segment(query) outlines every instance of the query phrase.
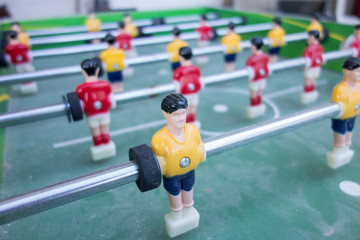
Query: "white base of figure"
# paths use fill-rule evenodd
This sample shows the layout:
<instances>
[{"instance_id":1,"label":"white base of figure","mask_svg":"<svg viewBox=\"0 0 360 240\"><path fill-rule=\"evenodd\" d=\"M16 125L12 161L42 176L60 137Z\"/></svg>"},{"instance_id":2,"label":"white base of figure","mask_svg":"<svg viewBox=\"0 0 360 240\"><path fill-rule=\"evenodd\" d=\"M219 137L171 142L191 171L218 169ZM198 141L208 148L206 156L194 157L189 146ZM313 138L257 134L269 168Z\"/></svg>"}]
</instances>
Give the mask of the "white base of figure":
<instances>
[{"instance_id":1,"label":"white base of figure","mask_svg":"<svg viewBox=\"0 0 360 240\"><path fill-rule=\"evenodd\" d=\"M92 146L91 149L91 154L94 161L96 161L111 157L115 156L116 154L116 150L114 142L110 141L108 144L104 144L97 146Z\"/></svg>"},{"instance_id":2,"label":"white base of figure","mask_svg":"<svg viewBox=\"0 0 360 240\"><path fill-rule=\"evenodd\" d=\"M23 95L29 95L34 94L38 92L37 83L35 82L26 82L28 83L24 83L18 86L18 88L19 92Z\"/></svg>"},{"instance_id":3,"label":"white base of figure","mask_svg":"<svg viewBox=\"0 0 360 240\"><path fill-rule=\"evenodd\" d=\"M208 63L209 61L209 60L208 56L204 55L200 55L202 56L198 56L196 59L196 63L199 65L204 65Z\"/></svg>"},{"instance_id":4,"label":"white base of figure","mask_svg":"<svg viewBox=\"0 0 360 240\"><path fill-rule=\"evenodd\" d=\"M257 106L248 106L247 109L247 114L250 119L251 119L264 115L266 110L266 106L263 104L261 104Z\"/></svg>"},{"instance_id":5,"label":"white base of figure","mask_svg":"<svg viewBox=\"0 0 360 240\"><path fill-rule=\"evenodd\" d=\"M133 76L134 70L133 68L129 67L125 67L123 71L123 74L124 78L129 78L129 77Z\"/></svg>"},{"instance_id":6,"label":"white base of figure","mask_svg":"<svg viewBox=\"0 0 360 240\"><path fill-rule=\"evenodd\" d=\"M347 147L340 147L342 148L334 147L333 150L327 153L327 162L329 167L334 169L342 166L350 162L354 153L353 151L349 149L349 146L345 146Z\"/></svg>"},{"instance_id":7,"label":"white base of figure","mask_svg":"<svg viewBox=\"0 0 360 240\"><path fill-rule=\"evenodd\" d=\"M165 215L165 220L167 232L170 237L175 237L198 227L200 218L199 214L195 208L193 207L184 207L182 211L176 212L171 212Z\"/></svg>"},{"instance_id":8,"label":"white base of figure","mask_svg":"<svg viewBox=\"0 0 360 240\"><path fill-rule=\"evenodd\" d=\"M316 100L318 97L318 93L317 91L314 91L310 92L306 92L308 93L302 92L300 95L301 102L304 104L308 104L312 102L316 101Z\"/></svg>"}]
</instances>

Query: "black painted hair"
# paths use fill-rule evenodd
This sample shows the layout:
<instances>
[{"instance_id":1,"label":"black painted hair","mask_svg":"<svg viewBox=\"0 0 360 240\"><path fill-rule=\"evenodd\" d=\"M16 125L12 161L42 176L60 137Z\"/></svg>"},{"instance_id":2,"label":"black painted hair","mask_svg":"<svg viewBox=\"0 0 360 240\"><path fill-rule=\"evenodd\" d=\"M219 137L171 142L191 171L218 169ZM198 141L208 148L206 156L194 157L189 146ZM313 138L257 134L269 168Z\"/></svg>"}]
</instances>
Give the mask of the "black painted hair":
<instances>
[{"instance_id":1,"label":"black painted hair","mask_svg":"<svg viewBox=\"0 0 360 240\"><path fill-rule=\"evenodd\" d=\"M320 19L320 15L317 13L315 13L312 17L312 18L317 20L318 22Z\"/></svg>"},{"instance_id":2,"label":"black painted hair","mask_svg":"<svg viewBox=\"0 0 360 240\"><path fill-rule=\"evenodd\" d=\"M11 26L18 25L16 26L20 26L20 23L17 21L15 21L11 23Z\"/></svg>"},{"instance_id":3,"label":"black painted hair","mask_svg":"<svg viewBox=\"0 0 360 240\"><path fill-rule=\"evenodd\" d=\"M8 35L11 39L17 39L18 35L19 34L15 31L10 31L9 30Z\"/></svg>"},{"instance_id":4,"label":"black painted hair","mask_svg":"<svg viewBox=\"0 0 360 240\"><path fill-rule=\"evenodd\" d=\"M356 69L360 67L360 58L354 57L348 57L344 62L342 67L343 69L352 70Z\"/></svg>"},{"instance_id":5,"label":"black painted hair","mask_svg":"<svg viewBox=\"0 0 360 240\"><path fill-rule=\"evenodd\" d=\"M355 30L360 30L360 24L356 25L354 27Z\"/></svg>"},{"instance_id":6,"label":"black painted hair","mask_svg":"<svg viewBox=\"0 0 360 240\"><path fill-rule=\"evenodd\" d=\"M129 17L130 16L129 13L125 13L124 16L125 17Z\"/></svg>"},{"instance_id":7,"label":"black painted hair","mask_svg":"<svg viewBox=\"0 0 360 240\"><path fill-rule=\"evenodd\" d=\"M172 34L178 37L181 33L181 31L178 27L174 27L173 31L172 29Z\"/></svg>"},{"instance_id":8,"label":"black painted hair","mask_svg":"<svg viewBox=\"0 0 360 240\"><path fill-rule=\"evenodd\" d=\"M188 105L187 99L181 94L179 93L173 93L168 95L167 95L163 100L161 104L161 109L165 112L170 114L180 109L187 109Z\"/></svg>"},{"instance_id":9,"label":"black painted hair","mask_svg":"<svg viewBox=\"0 0 360 240\"><path fill-rule=\"evenodd\" d=\"M124 29L125 25L123 21L119 21L121 22L118 22L118 26L120 29Z\"/></svg>"},{"instance_id":10,"label":"black painted hair","mask_svg":"<svg viewBox=\"0 0 360 240\"><path fill-rule=\"evenodd\" d=\"M227 25L228 28L232 30L234 30L235 26L236 26L233 22L229 22Z\"/></svg>"},{"instance_id":11,"label":"black painted hair","mask_svg":"<svg viewBox=\"0 0 360 240\"><path fill-rule=\"evenodd\" d=\"M257 36L258 37L253 37L251 40L251 44L255 46L257 50L260 50L262 48L263 44L263 39L261 37Z\"/></svg>"},{"instance_id":12,"label":"black painted hair","mask_svg":"<svg viewBox=\"0 0 360 240\"><path fill-rule=\"evenodd\" d=\"M97 71L99 68L98 62L93 59L86 59L81 62L81 68L86 72L88 76L95 76Z\"/></svg>"},{"instance_id":13,"label":"black painted hair","mask_svg":"<svg viewBox=\"0 0 360 240\"><path fill-rule=\"evenodd\" d=\"M116 39L112 34L108 33L105 37L104 39L107 43L111 44L111 45L115 43Z\"/></svg>"},{"instance_id":14,"label":"black painted hair","mask_svg":"<svg viewBox=\"0 0 360 240\"><path fill-rule=\"evenodd\" d=\"M183 47L179 49L179 55L183 57L186 60L190 60L192 57L193 56L192 51L190 47Z\"/></svg>"},{"instance_id":15,"label":"black painted hair","mask_svg":"<svg viewBox=\"0 0 360 240\"><path fill-rule=\"evenodd\" d=\"M282 25L282 19L279 17L275 17L273 20L274 23L280 26Z\"/></svg>"},{"instance_id":16,"label":"black painted hair","mask_svg":"<svg viewBox=\"0 0 360 240\"><path fill-rule=\"evenodd\" d=\"M206 14L202 14L204 15L201 15L201 19L205 21L207 20L207 18Z\"/></svg>"},{"instance_id":17,"label":"black painted hair","mask_svg":"<svg viewBox=\"0 0 360 240\"><path fill-rule=\"evenodd\" d=\"M311 30L313 31L309 31L308 34L310 36L316 37L314 38L318 40L319 40L320 36L320 35L319 31L315 30Z\"/></svg>"}]
</instances>

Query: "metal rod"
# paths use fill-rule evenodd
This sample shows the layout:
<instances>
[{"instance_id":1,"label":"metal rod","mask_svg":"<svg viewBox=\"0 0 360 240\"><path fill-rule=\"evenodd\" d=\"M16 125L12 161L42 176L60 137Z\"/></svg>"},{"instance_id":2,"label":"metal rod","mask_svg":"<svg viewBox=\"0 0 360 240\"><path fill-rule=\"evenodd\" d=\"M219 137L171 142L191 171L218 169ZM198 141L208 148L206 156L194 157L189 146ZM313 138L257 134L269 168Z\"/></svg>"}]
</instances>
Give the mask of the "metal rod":
<instances>
[{"instance_id":1,"label":"metal rod","mask_svg":"<svg viewBox=\"0 0 360 240\"><path fill-rule=\"evenodd\" d=\"M31 56L34 58L50 56L62 55L78 53L84 52L88 52L101 51L107 48L107 43L100 43L98 44L87 44L78 46L62 47L47 49L37 50L31 51ZM132 44L135 46L142 46L154 44L165 43L169 42L173 40L173 35L166 35L164 36L157 36L137 38L132 40ZM269 30L273 27L269 22L264 24L257 24L245 26L239 26L234 29L237 34L259 31L263 31ZM196 32L190 32L181 34L181 39L186 40L193 40L199 38L199 34ZM227 35L227 31L224 27L223 29L218 29L217 32L219 36ZM289 36L288 37L290 41L296 41ZM306 36L306 33L301 33L300 32L301 36ZM295 38L298 35L294 34Z\"/></svg>"},{"instance_id":2,"label":"metal rod","mask_svg":"<svg viewBox=\"0 0 360 240\"><path fill-rule=\"evenodd\" d=\"M33 80L32 81L49 76L56 76L72 74L81 72L80 66L76 65L74 66L64 67L47 70L42 70L33 72L25 73L13 74L2 76L0 76L0 86L25 82L29 80ZM154 54L126 59L126 64L130 66L135 65L169 60L170 56L168 53L160 53L158 54ZM218 45L201 48L193 48L193 54L195 55L212 54L222 52L224 49L222 45ZM297 33L295 34L286 35L284 38L287 42L302 40L306 38L306 33ZM240 46L244 49L250 48L250 40L240 42ZM269 39L266 39L265 44L269 43Z\"/></svg>"},{"instance_id":3,"label":"metal rod","mask_svg":"<svg viewBox=\"0 0 360 240\"><path fill-rule=\"evenodd\" d=\"M26 193L0 201L0 225L53 208L68 203L117 187L136 180L138 176L138 166L132 162L128 162L83 176ZM208 157L246 145L273 136L288 132L309 124L339 115L340 111L340 106L335 103L329 103L327 104L313 108L275 120L271 120L263 123L247 127L204 140L204 146Z\"/></svg>"},{"instance_id":4,"label":"metal rod","mask_svg":"<svg viewBox=\"0 0 360 240\"><path fill-rule=\"evenodd\" d=\"M70 42L82 41L96 39L100 39L104 38L109 31L102 31L98 32L92 32L82 33L67 35L56 36L33 38L30 41L31 45L35 45L52 44ZM176 25L161 25L157 26L151 26L142 28L143 33L148 34L160 33L165 32L170 32ZM231 21L237 24L243 23L241 18L235 17L229 18L223 18L223 19L207 21L208 26L213 27L223 26L227 24ZM186 23L177 25L181 30L185 30L194 29L200 27L200 22L194 23ZM120 32L117 30L113 30L109 32L116 36Z\"/></svg>"},{"instance_id":5,"label":"metal rod","mask_svg":"<svg viewBox=\"0 0 360 240\"><path fill-rule=\"evenodd\" d=\"M87 32L87 27L83 25L79 25L77 26L72 26L55 28L51 28L36 30L30 30L25 32L31 37L49 35L62 34L82 32ZM172 17L168 17L164 19L166 24L173 24L182 22L186 22L199 21L201 16L196 14L197 15L192 15ZM134 20L133 23L138 27L142 27L152 25L153 21L149 19L145 19L141 20ZM102 30L109 30L116 29L119 25L115 22L108 23L104 23L100 26ZM217 18L217 14L213 13L207 13L206 16L208 20L213 20Z\"/></svg>"},{"instance_id":6,"label":"metal rod","mask_svg":"<svg viewBox=\"0 0 360 240\"><path fill-rule=\"evenodd\" d=\"M63 115L66 115L66 109L64 104L58 104L56 110L48 107L42 107L34 109L21 111L17 112L0 114L0 128L21 124ZM174 83L169 83L149 88L145 88L114 94L117 106L126 103L149 98L160 95L164 95L175 91L176 89ZM244 69L227 73L223 73L206 77L202 77L201 81L205 86L209 86L228 82L248 78L249 74L248 69ZM271 72L274 72L291 68L305 66L306 62L305 58L298 58L270 64L269 67ZM323 54L325 60L328 61L354 55L354 50L350 49L351 50L344 50L331 52ZM24 121L21 120L23 116Z\"/></svg>"}]
</instances>

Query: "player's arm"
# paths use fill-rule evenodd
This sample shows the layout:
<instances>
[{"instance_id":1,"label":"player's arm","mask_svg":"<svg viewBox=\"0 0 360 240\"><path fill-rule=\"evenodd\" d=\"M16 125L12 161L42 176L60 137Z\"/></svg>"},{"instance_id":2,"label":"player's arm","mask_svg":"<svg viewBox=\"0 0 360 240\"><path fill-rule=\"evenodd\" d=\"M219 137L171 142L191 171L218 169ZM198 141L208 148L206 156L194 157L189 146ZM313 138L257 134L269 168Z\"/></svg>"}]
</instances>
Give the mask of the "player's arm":
<instances>
[{"instance_id":1,"label":"player's arm","mask_svg":"<svg viewBox=\"0 0 360 240\"><path fill-rule=\"evenodd\" d=\"M161 174L164 175L166 172L166 163L164 155L164 152L159 145L160 144L159 139L155 136L153 136L151 144L151 147L154 152L156 156L161 170Z\"/></svg>"},{"instance_id":2,"label":"player's arm","mask_svg":"<svg viewBox=\"0 0 360 240\"><path fill-rule=\"evenodd\" d=\"M195 130L194 136L196 140L197 146L197 150L199 154L200 158L200 162L204 162L206 159L206 151L204 145L204 144L201 139L200 134L197 128L196 127L196 132Z\"/></svg>"},{"instance_id":3,"label":"player's arm","mask_svg":"<svg viewBox=\"0 0 360 240\"><path fill-rule=\"evenodd\" d=\"M348 109L348 98L345 94L345 91L340 87L335 87L332 93L332 96L331 101L336 103L340 105L341 109L341 111L340 115L335 118L341 118Z\"/></svg>"}]
</instances>

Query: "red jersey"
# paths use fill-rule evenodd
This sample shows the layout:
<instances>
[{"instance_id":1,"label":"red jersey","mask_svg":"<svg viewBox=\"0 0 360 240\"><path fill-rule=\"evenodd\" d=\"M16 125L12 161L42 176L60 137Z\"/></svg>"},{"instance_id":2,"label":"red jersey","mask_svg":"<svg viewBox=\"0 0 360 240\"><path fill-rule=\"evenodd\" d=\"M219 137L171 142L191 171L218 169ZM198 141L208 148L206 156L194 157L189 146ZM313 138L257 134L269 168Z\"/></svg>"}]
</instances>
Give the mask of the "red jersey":
<instances>
[{"instance_id":1,"label":"red jersey","mask_svg":"<svg viewBox=\"0 0 360 240\"><path fill-rule=\"evenodd\" d=\"M208 26L202 26L196 29L196 30L200 35L200 40L211 40L212 36L212 28Z\"/></svg>"},{"instance_id":2,"label":"red jersey","mask_svg":"<svg viewBox=\"0 0 360 240\"><path fill-rule=\"evenodd\" d=\"M112 91L109 83L101 80L98 80L94 82L85 82L80 85L76 88L76 92L80 99L83 103L84 113L88 116L93 116L99 114L106 113L111 109L111 104L110 95Z\"/></svg>"},{"instance_id":3,"label":"red jersey","mask_svg":"<svg viewBox=\"0 0 360 240\"><path fill-rule=\"evenodd\" d=\"M30 62L29 53L30 50L28 46L24 44L18 43L17 44L13 44L6 46L5 51L10 57L11 63L15 65L21 64L28 63Z\"/></svg>"},{"instance_id":4,"label":"red jersey","mask_svg":"<svg viewBox=\"0 0 360 240\"><path fill-rule=\"evenodd\" d=\"M197 66L191 65L189 66L181 66L174 71L173 75L173 79L179 83L180 85L180 93L185 95L190 94L194 94L198 92L201 88L200 75L201 75L200 70Z\"/></svg>"},{"instance_id":5,"label":"red jersey","mask_svg":"<svg viewBox=\"0 0 360 240\"><path fill-rule=\"evenodd\" d=\"M268 65L269 59L267 55L263 53L259 54L254 54L247 59L246 64L247 67L251 67L253 69L254 73L254 78L251 80L253 81L257 81L261 79L265 79L268 75L269 73Z\"/></svg>"},{"instance_id":6,"label":"red jersey","mask_svg":"<svg viewBox=\"0 0 360 240\"><path fill-rule=\"evenodd\" d=\"M322 65L323 63L323 58L322 56L323 52L323 48L321 45L317 44L312 44L308 46L307 46L304 51L303 53L303 57L309 58L311 63L309 67L310 68L318 67Z\"/></svg>"},{"instance_id":7,"label":"red jersey","mask_svg":"<svg viewBox=\"0 0 360 240\"><path fill-rule=\"evenodd\" d=\"M132 45L131 44L132 37L128 34L124 33L120 34L116 37L116 39L117 43L119 44L119 48L125 51L128 50L132 49Z\"/></svg>"},{"instance_id":8,"label":"red jersey","mask_svg":"<svg viewBox=\"0 0 360 240\"><path fill-rule=\"evenodd\" d=\"M360 57L360 39L357 39L353 41L350 47L353 48L355 48L357 52L357 57Z\"/></svg>"}]
</instances>

